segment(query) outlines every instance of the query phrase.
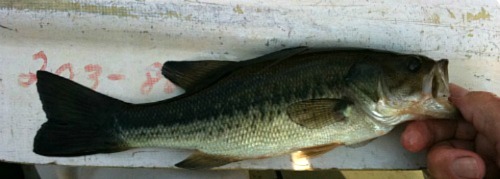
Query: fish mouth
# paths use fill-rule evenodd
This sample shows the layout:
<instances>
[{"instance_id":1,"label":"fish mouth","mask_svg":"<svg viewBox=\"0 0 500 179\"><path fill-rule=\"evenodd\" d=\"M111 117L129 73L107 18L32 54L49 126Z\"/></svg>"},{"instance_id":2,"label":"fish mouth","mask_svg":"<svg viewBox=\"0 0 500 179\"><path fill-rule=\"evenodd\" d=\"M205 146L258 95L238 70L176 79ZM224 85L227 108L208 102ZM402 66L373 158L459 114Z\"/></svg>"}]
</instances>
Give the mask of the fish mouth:
<instances>
[{"instance_id":1,"label":"fish mouth","mask_svg":"<svg viewBox=\"0 0 500 179\"><path fill-rule=\"evenodd\" d=\"M378 83L377 91L380 98L375 105L365 105L364 110L372 117L378 121L390 125L396 125L403 122L411 120L434 119L455 119L460 117L460 112L452 105L448 99L450 95L449 88L449 82L447 65L449 60L443 59L438 61L437 61L430 71L423 78L422 90L420 95L411 96L407 98L399 96L395 96L390 93L384 80L380 79Z\"/></svg>"},{"instance_id":2,"label":"fish mouth","mask_svg":"<svg viewBox=\"0 0 500 179\"><path fill-rule=\"evenodd\" d=\"M445 59L437 61L428 74L423 77L422 91L419 98L406 100L392 96L390 94L386 87L383 80L379 80L378 88L378 92L381 98L377 103L374 108L367 110L372 117L379 121L390 125L394 125L411 120L417 120L433 118L436 119L454 119L460 116L460 114L456 108L449 102L448 97L450 96L449 87L448 68L447 70L448 60Z\"/></svg>"},{"instance_id":3,"label":"fish mouth","mask_svg":"<svg viewBox=\"0 0 500 179\"><path fill-rule=\"evenodd\" d=\"M422 91L424 98L447 98L450 96L449 89L449 81L447 65L448 65L448 60L446 59L441 59L443 60L439 60L429 73L424 77L423 81Z\"/></svg>"},{"instance_id":4,"label":"fish mouth","mask_svg":"<svg viewBox=\"0 0 500 179\"><path fill-rule=\"evenodd\" d=\"M422 98L420 104L413 109L424 118L456 118L458 112L456 108L449 102L448 98L450 95L449 89L448 64L448 59L443 59L436 62L436 64L429 73L423 79L422 94Z\"/></svg>"}]
</instances>

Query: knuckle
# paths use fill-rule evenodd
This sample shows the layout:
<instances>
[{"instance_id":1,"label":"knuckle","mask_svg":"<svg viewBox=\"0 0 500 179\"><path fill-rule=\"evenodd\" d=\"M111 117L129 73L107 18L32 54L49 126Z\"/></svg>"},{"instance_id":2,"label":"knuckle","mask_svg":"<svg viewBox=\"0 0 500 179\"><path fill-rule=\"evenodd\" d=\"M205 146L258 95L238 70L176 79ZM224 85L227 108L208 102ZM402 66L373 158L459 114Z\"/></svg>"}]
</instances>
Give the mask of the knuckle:
<instances>
[{"instance_id":1,"label":"knuckle","mask_svg":"<svg viewBox=\"0 0 500 179\"><path fill-rule=\"evenodd\" d=\"M490 92L480 91L476 91L468 93L470 94L469 95L474 98L471 99L479 99L483 100L492 101L500 102L500 98L495 94Z\"/></svg>"}]
</instances>

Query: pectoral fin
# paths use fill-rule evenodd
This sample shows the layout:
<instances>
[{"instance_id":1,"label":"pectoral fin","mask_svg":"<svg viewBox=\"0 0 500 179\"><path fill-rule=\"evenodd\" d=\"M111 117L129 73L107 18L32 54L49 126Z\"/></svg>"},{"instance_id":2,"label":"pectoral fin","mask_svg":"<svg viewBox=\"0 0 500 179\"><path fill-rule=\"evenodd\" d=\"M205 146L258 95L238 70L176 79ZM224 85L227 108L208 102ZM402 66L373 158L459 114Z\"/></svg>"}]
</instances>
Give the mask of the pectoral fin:
<instances>
[{"instance_id":1,"label":"pectoral fin","mask_svg":"<svg viewBox=\"0 0 500 179\"><path fill-rule=\"evenodd\" d=\"M234 66L238 62L224 61L220 61L208 60L206 61L173 61L165 62L162 69L162 74L171 81L176 84L183 88L187 91L192 91L196 89L204 87L212 83L232 70L232 66Z\"/></svg>"},{"instance_id":2,"label":"pectoral fin","mask_svg":"<svg viewBox=\"0 0 500 179\"><path fill-rule=\"evenodd\" d=\"M200 152L195 152L187 158L179 163L175 164L175 166L180 168L197 170L198 169L207 169L220 166L225 165L232 162L240 161L241 159L230 157L214 155L207 154Z\"/></svg>"},{"instance_id":3,"label":"pectoral fin","mask_svg":"<svg viewBox=\"0 0 500 179\"><path fill-rule=\"evenodd\" d=\"M345 120L352 104L350 101L342 99L315 99L311 100L303 101L295 103L288 107L287 112L291 120L296 123L305 127L312 129L316 129L324 127L331 124Z\"/></svg>"}]
</instances>

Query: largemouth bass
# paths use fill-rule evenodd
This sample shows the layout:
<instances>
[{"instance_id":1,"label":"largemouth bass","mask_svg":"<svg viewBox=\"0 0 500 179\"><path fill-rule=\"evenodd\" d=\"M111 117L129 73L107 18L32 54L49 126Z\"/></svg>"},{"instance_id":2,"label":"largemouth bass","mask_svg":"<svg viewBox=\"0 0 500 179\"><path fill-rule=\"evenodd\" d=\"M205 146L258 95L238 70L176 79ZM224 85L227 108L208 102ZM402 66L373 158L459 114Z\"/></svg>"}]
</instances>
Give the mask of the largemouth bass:
<instances>
[{"instance_id":1,"label":"largemouth bass","mask_svg":"<svg viewBox=\"0 0 500 179\"><path fill-rule=\"evenodd\" d=\"M182 168L194 169L211 168L246 159L265 158L300 151L306 157L318 156L340 145L352 145L384 135L393 129L395 125L411 120L429 118L455 118L459 113L449 102L447 60L435 61L425 56L364 49L311 49L304 46L279 51L257 58L240 62L220 61L165 62L163 69L163 75L187 91L183 94L167 100L144 104L131 104L106 96L62 77L43 71L37 71L37 88L48 121L42 125L35 137L33 152L47 156L76 156L92 154L117 152L140 147L164 147L196 150L196 152L175 166Z\"/></svg>"}]
</instances>

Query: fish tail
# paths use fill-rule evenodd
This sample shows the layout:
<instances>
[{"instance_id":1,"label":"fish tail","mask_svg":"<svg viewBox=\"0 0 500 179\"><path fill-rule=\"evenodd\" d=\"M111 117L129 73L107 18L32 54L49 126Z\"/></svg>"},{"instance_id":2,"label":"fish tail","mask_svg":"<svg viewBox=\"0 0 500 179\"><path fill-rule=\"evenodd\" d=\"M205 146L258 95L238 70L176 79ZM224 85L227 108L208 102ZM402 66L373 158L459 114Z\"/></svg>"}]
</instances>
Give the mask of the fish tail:
<instances>
[{"instance_id":1,"label":"fish tail","mask_svg":"<svg viewBox=\"0 0 500 179\"><path fill-rule=\"evenodd\" d=\"M106 153L122 151L127 149L126 143L119 137L119 130L116 126L117 119L114 115L125 108L129 104L96 92L72 81L51 73L43 71L38 71L37 76L38 80L37 85L37 89L48 121L44 123L35 136L33 152L41 155L50 156L76 156L99 153Z\"/></svg>"}]
</instances>

